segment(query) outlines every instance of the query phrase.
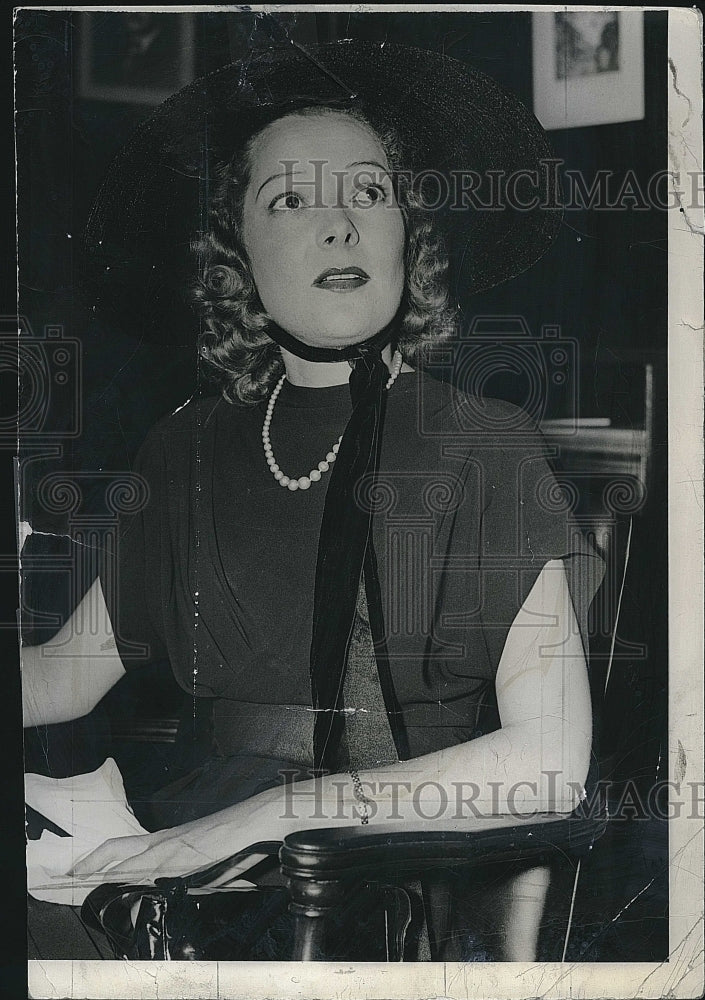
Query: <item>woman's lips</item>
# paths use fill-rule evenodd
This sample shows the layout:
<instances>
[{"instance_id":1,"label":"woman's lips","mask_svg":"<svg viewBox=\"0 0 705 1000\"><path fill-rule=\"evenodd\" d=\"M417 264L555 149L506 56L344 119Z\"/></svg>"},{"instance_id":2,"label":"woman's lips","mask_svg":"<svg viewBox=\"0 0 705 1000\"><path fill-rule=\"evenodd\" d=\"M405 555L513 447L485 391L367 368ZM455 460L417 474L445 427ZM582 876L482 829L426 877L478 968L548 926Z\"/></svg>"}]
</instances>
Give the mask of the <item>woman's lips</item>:
<instances>
[{"instance_id":1,"label":"woman's lips","mask_svg":"<svg viewBox=\"0 0 705 1000\"><path fill-rule=\"evenodd\" d=\"M313 283L314 287L336 292L347 292L361 287L370 280L369 275L361 269L356 267L348 268L330 268L321 273Z\"/></svg>"}]
</instances>

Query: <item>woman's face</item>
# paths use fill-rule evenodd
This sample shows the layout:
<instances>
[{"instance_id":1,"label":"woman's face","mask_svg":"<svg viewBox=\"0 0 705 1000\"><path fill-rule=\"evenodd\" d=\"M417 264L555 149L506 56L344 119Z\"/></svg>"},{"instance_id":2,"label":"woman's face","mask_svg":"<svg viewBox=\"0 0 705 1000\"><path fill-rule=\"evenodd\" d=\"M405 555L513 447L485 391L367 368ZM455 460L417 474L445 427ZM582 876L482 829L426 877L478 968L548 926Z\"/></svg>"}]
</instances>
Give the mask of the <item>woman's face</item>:
<instances>
[{"instance_id":1,"label":"woman's face","mask_svg":"<svg viewBox=\"0 0 705 1000\"><path fill-rule=\"evenodd\" d=\"M326 113L314 116L292 114L271 124L256 138L251 151L251 177L244 201L243 240L258 293L269 318L292 335L313 346L343 347L367 339L392 320L400 304L404 283L404 224L387 171L389 165L378 138L367 126L341 114Z\"/></svg>"}]
</instances>

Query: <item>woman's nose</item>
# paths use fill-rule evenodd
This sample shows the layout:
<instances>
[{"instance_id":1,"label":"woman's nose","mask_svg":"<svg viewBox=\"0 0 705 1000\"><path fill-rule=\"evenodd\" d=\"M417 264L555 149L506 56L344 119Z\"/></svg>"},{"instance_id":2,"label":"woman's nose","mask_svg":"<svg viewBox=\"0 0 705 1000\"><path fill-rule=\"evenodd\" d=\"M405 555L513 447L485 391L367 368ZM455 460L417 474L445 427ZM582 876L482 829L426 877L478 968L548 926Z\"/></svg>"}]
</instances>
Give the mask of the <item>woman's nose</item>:
<instances>
[{"instance_id":1,"label":"woman's nose","mask_svg":"<svg viewBox=\"0 0 705 1000\"><path fill-rule=\"evenodd\" d=\"M317 242L320 247L347 246L356 246L359 242L360 237L358 231L347 212L344 208L329 208L322 211L322 215L317 234Z\"/></svg>"}]
</instances>

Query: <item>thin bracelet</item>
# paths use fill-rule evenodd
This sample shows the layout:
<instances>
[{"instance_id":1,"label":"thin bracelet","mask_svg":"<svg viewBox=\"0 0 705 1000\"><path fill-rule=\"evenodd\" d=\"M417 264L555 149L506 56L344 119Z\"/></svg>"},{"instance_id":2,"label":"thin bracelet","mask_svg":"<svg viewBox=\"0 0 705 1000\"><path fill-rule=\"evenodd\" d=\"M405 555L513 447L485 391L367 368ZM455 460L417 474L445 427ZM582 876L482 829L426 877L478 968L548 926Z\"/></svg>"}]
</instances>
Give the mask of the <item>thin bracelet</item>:
<instances>
[{"instance_id":1,"label":"thin bracelet","mask_svg":"<svg viewBox=\"0 0 705 1000\"><path fill-rule=\"evenodd\" d=\"M353 793L356 800L362 806L362 812L361 821L362 825L367 825L369 821L369 801L364 794L359 774L354 768L349 771L353 784Z\"/></svg>"}]
</instances>

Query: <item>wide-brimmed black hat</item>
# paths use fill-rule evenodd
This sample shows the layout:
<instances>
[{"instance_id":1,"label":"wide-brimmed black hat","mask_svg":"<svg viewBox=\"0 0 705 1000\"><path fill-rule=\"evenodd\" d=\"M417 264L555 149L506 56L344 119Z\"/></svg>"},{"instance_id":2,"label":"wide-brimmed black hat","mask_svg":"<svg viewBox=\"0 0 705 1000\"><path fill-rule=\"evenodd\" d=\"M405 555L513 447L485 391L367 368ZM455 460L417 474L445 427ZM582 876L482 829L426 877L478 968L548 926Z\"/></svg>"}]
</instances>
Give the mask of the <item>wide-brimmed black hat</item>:
<instances>
[{"instance_id":1,"label":"wide-brimmed black hat","mask_svg":"<svg viewBox=\"0 0 705 1000\"><path fill-rule=\"evenodd\" d=\"M542 127L524 105L487 76L448 56L399 44L345 40L305 48L291 43L264 50L199 79L168 99L140 126L114 160L98 194L84 236L89 258L115 293L131 288L138 273L156 324L161 313L158 298L185 274L190 239L207 225L207 191L215 164L228 158L263 126L290 110L312 105L360 110L375 128L392 128L400 140L404 169L412 171L426 205L437 212L449 239L455 295L484 290L525 271L543 255L557 234L561 219L554 158Z\"/></svg>"}]
</instances>

